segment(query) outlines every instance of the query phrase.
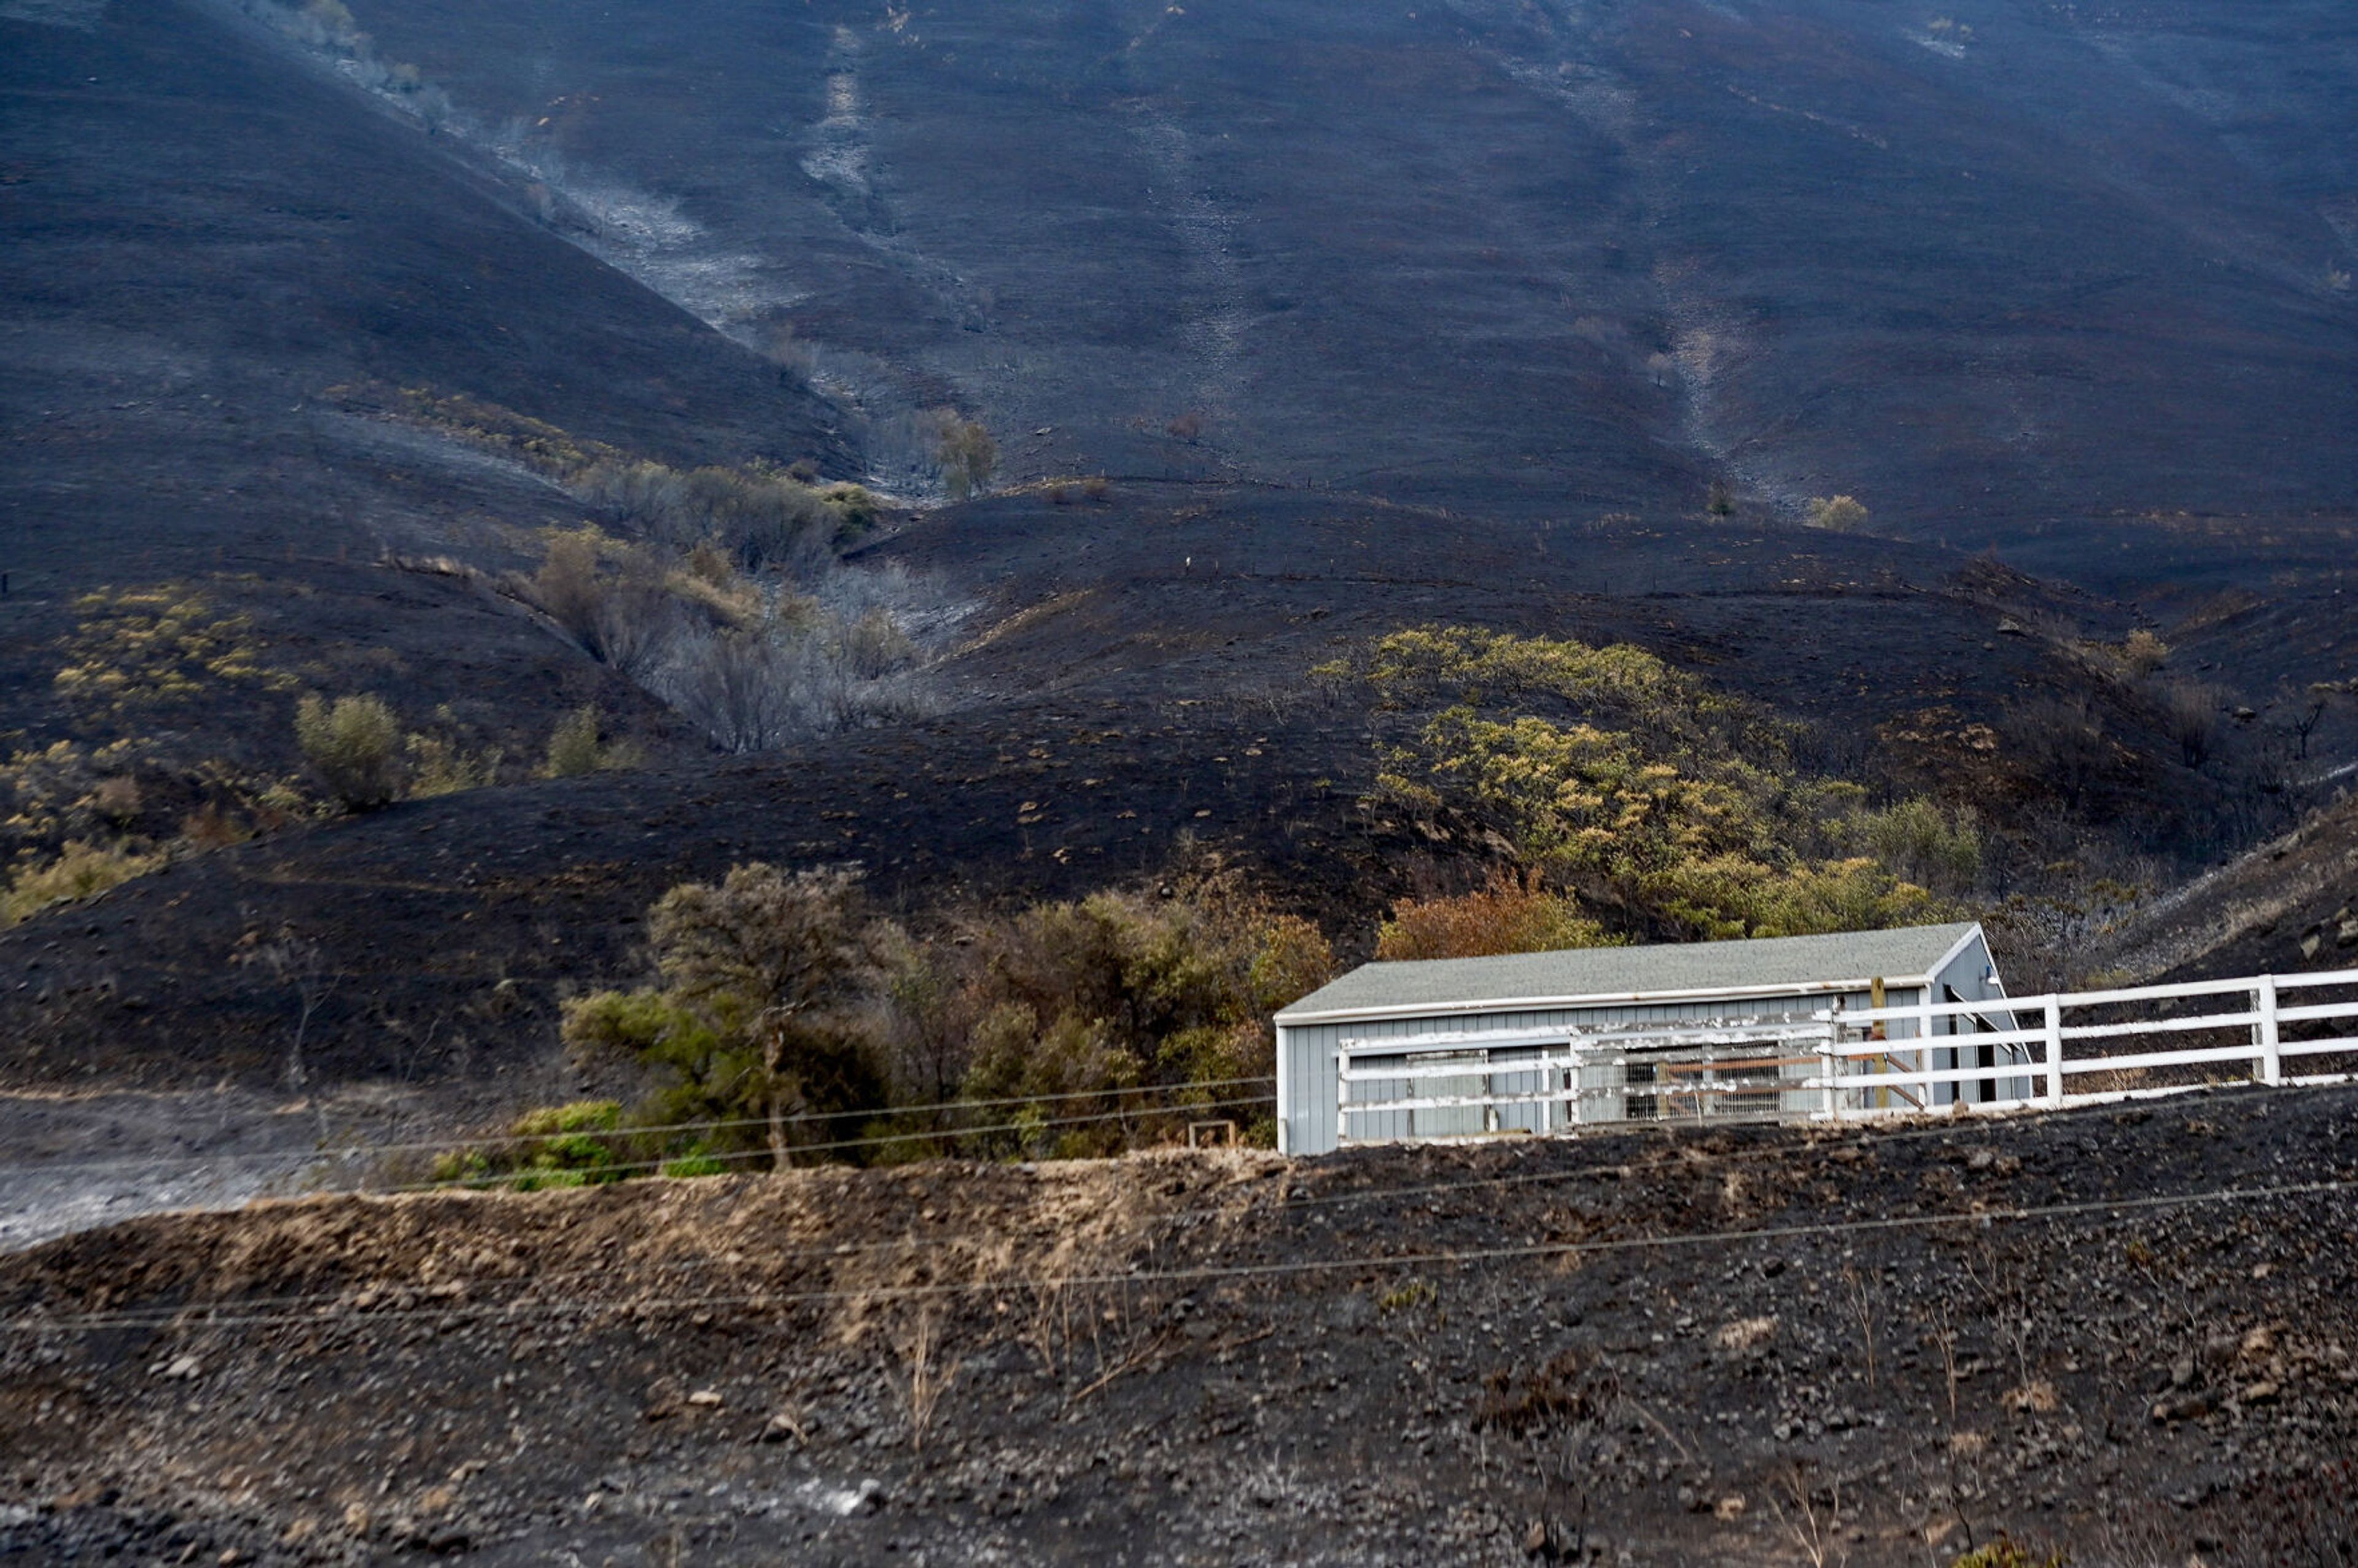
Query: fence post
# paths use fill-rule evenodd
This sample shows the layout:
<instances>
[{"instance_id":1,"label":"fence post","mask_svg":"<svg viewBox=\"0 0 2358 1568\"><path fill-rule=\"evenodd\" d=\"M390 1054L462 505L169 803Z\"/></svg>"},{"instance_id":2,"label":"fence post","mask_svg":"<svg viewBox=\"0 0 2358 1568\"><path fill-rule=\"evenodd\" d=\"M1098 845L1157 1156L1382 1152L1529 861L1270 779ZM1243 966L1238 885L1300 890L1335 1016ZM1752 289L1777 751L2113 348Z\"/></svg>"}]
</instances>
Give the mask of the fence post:
<instances>
[{"instance_id":1,"label":"fence post","mask_svg":"<svg viewBox=\"0 0 2358 1568\"><path fill-rule=\"evenodd\" d=\"M1929 979L1920 994L1920 1010L1917 1023L1917 1048L1914 1057L1913 1070L1921 1074L1938 1070L1932 1043L1935 1037L1934 992ZM1934 1105L1940 1086L1926 1084L1919 1087L1921 1095L1920 1108L1929 1109Z\"/></svg>"},{"instance_id":2,"label":"fence post","mask_svg":"<svg viewBox=\"0 0 2358 1568\"><path fill-rule=\"evenodd\" d=\"M2062 1062L2063 1057L2060 996L2050 993L2044 998L2045 1029L2046 1102L2051 1106L2061 1106L2064 1100Z\"/></svg>"},{"instance_id":3,"label":"fence post","mask_svg":"<svg viewBox=\"0 0 2358 1568\"><path fill-rule=\"evenodd\" d=\"M1837 1051L1843 1026L1837 1022L1829 1022L1824 1039L1816 1046L1821 1058L1824 1086L1823 1089L1824 1111L1829 1119L1839 1120L1842 1116L1841 1095L1836 1086L1839 1058Z\"/></svg>"},{"instance_id":4,"label":"fence post","mask_svg":"<svg viewBox=\"0 0 2358 1568\"><path fill-rule=\"evenodd\" d=\"M2283 1078L2280 1031L2277 1006L2277 982L2271 974L2259 977L2255 991L2255 1011L2260 1015L2255 1030L2263 1052L2258 1063L2260 1081L2270 1086L2281 1086Z\"/></svg>"},{"instance_id":5,"label":"fence post","mask_svg":"<svg viewBox=\"0 0 2358 1568\"><path fill-rule=\"evenodd\" d=\"M1338 1148L1348 1140L1348 1122L1346 1108L1349 1100L1349 1088L1347 1076L1351 1059L1347 1045L1337 1044L1336 1051L1337 1080L1336 1144Z\"/></svg>"}]
</instances>

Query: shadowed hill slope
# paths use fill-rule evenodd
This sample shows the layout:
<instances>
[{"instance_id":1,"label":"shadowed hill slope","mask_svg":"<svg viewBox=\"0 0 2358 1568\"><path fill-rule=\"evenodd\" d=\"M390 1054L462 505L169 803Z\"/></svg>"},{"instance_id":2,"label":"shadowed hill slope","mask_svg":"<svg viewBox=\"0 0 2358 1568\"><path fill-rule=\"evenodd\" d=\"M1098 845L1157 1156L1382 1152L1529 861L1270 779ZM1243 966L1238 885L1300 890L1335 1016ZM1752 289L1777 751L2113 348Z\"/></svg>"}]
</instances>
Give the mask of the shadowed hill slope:
<instances>
[{"instance_id":1,"label":"shadowed hill slope","mask_svg":"<svg viewBox=\"0 0 2358 1568\"><path fill-rule=\"evenodd\" d=\"M95 614L79 597L101 588L156 594L250 628L258 658L314 689L387 691L414 723L445 708L484 743L535 755L557 711L596 700L667 751L681 732L632 688L452 579L384 572L381 555L460 553L492 568L534 559L533 530L580 518L581 505L520 463L390 423L367 411L400 386L465 392L675 464L810 459L839 474L858 468L831 406L794 379L520 213L514 192L481 174L458 148L308 69L276 35L170 0L0 10L0 424L8 455L0 470L0 751L135 738L247 767L284 766L292 694L230 681L200 707L100 716L62 700L54 678Z\"/></svg>"},{"instance_id":2,"label":"shadowed hill slope","mask_svg":"<svg viewBox=\"0 0 2358 1568\"><path fill-rule=\"evenodd\" d=\"M535 487L521 475L459 470L387 480L388 453L320 397L334 384L363 380L461 390L592 437L676 461L813 457L849 469L827 407L752 355L524 217L448 146L302 70L273 38L166 0L108 7L90 31L0 18L0 114L7 125L6 247L0 259L11 372L5 393L15 586L79 585L136 551L168 568L291 544L307 554L368 550L375 535L407 546L413 517L515 503Z\"/></svg>"},{"instance_id":3,"label":"shadowed hill slope","mask_svg":"<svg viewBox=\"0 0 2358 1568\"><path fill-rule=\"evenodd\" d=\"M2134 579L2237 559L2188 520L2276 526L2291 558L2328 560L2353 520L2355 401L2358 154L2343 129L2358 69L2351 22L2330 5L2067 6L2017 0L1935 10L1823 0L1750 4L1253 3L1187 8L1110 0L961 0L901 9L702 0L654 13L374 0L358 8L386 57L419 62L514 159L600 200L672 199L697 235L643 247L645 271L749 334L790 329L849 383L875 379L926 402L954 394L1007 436L1013 470L1230 475L1526 513L1694 503L1715 474L1779 506L1850 490L1907 533L2031 549L2048 565Z\"/></svg>"}]
</instances>

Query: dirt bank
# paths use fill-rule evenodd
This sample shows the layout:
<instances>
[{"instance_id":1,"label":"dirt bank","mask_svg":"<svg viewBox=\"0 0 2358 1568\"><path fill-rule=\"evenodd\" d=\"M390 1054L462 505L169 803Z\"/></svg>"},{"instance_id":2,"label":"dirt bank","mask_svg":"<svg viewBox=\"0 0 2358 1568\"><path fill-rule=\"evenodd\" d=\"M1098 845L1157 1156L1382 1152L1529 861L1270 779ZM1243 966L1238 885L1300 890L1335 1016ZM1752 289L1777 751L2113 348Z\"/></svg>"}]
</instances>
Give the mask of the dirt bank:
<instances>
[{"instance_id":1,"label":"dirt bank","mask_svg":"<svg viewBox=\"0 0 2358 1568\"><path fill-rule=\"evenodd\" d=\"M1 1261L0 1557L50 1562L69 1546L150 1559L374 1562L414 1548L496 1563L1471 1562L1942 1562L2000 1530L2071 1547L2077 1563L2269 1561L2267 1543L2346 1539L2353 1510L2345 1462L2358 1437L2358 1092L2204 1094L2130 1108L1857 1131L1759 1129L1361 1153L1301 1164L1256 1154L1144 1156L1114 1162L804 1173L546 1194L309 1199L220 1215L153 1217L60 1240Z\"/></svg>"}]
</instances>

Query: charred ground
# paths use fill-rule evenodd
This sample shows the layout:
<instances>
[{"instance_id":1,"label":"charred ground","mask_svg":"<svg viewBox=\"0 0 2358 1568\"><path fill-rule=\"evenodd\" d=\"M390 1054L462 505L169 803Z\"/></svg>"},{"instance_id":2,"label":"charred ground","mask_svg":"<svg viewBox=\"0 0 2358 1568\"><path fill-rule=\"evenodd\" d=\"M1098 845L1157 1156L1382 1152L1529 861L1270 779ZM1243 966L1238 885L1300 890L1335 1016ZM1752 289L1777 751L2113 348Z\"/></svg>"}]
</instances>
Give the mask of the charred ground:
<instances>
[{"instance_id":1,"label":"charred ground","mask_svg":"<svg viewBox=\"0 0 2358 1568\"><path fill-rule=\"evenodd\" d=\"M2011 980L2341 965L2357 939L2347 803L2281 837L2346 777L2353 715L2312 688L2351 680L2352 32L2332 5L1764 5L958 4L926 8L367 5L341 30L264 4L0 2L0 739L13 756L136 744L99 829L180 845L168 868L0 934L10 1247L131 1211L237 1201L325 1148L451 1138L586 1087L554 1037L562 998L644 973L642 913L667 886L747 861L862 864L884 909L911 922L1228 864L1359 957L1390 900L1463 889L1502 860L1494 824L1368 801L1377 736L1365 695L1315 672L1377 635L1435 622L1635 643L1790 722L1806 767L1982 811ZM105 1329L10 1334L0 1552L360 1559L406 1545L516 1560L747 1560L784 1541L815 1559L1483 1560L1627 1548L1694 1562L1804 1554L1821 1524L1861 1560L1911 1560L2007 1529L2128 1560L2255 1552L2301 1525L2295 1477L2352 1449L2347 1192L1959 1224L1961 1213L2351 1179L2348 1098L2321 1093L1834 1139L1763 1131L1513 1149L798 1174L523 1197L446 1195L150 1219L11 1256L0 1275L11 1322L134 1311ZM875 482L898 494L844 568L912 584L934 618L924 714L732 758L546 615L525 589L552 527L644 528L508 441L416 415L444 400L641 462ZM299 769L290 720L301 692L373 694L466 755L506 754L495 784L342 818L289 810L243 844L173 838L229 795ZM142 654L122 595L178 607L230 676L167 702L98 700L61 673ZM942 506L919 413L976 416L1000 437L1001 493ZM530 777L553 723L590 704L644 765L573 780ZM316 956L313 996L241 956L290 934ZM1811 496L1866 499L1870 534L1799 528ZM1632 1252L1442 1261L1500 1244L1645 1243ZM2142 627L2170 644L2161 678L2125 676L2119 650ZM2168 709L2180 685L2210 705L2198 748ZM2123 923L2156 887L2256 850ZM964 1269L988 1289L911 1295Z\"/></svg>"},{"instance_id":2,"label":"charred ground","mask_svg":"<svg viewBox=\"0 0 2358 1568\"><path fill-rule=\"evenodd\" d=\"M0 1520L0 1550L32 1562L78 1551L315 1563L437 1550L491 1563L770 1562L1332 1562L1915 1563L2010 1533L2088 1563L2272 1563L2353 1539L2347 1459L2358 1436L2358 1261L2346 1188L2358 1175L2350 1093L2323 1090L2194 1097L2165 1105L1854 1133L1757 1130L1354 1154L1303 1167L1254 1153L660 1183L586 1194L310 1200L229 1215L146 1220L14 1256L0 1271L7 1335L0 1465L26 1507Z\"/></svg>"}]
</instances>

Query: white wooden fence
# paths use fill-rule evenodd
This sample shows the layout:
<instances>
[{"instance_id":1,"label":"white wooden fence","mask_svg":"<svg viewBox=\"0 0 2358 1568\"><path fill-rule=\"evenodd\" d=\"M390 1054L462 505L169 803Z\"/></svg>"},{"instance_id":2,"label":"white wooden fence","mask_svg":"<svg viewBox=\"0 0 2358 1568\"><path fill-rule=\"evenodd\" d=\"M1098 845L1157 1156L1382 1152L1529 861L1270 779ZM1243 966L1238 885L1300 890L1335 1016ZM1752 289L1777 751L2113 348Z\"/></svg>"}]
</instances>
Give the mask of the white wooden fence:
<instances>
[{"instance_id":1,"label":"white wooden fence","mask_svg":"<svg viewBox=\"0 0 2358 1568\"><path fill-rule=\"evenodd\" d=\"M2058 1107L2075 1099L2118 1098L2179 1092L2216 1082L2221 1064L2246 1064L2249 1081L2271 1085L2350 1082L2351 1074L2288 1075L2287 1061L2358 1052L2358 999L2309 1002L2288 1001L2286 994L2358 986L2358 968L2293 976L2266 976L1970 1002L1921 1002L1902 1007L1816 1015L1827 1033L1817 1047L1823 1068L1807 1085L1823 1096L1818 1113L1826 1117L1923 1110L1929 1097L1912 1091L2028 1079L2024 1090L2000 1098ZM1931 1065L1920 1059L1927 1045L1934 1052L1989 1047L2009 1058L2002 1065ZM2233 999L2224 1009L2158 1016L2161 1004L2212 998ZM2203 1034L2232 1037L2219 1043L2137 1050L2146 1042Z\"/></svg>"},{"instance_id":2,"label":"white wooden fence","mask_svg":"<svg viewBox=\"0 0 2358 1568\"><path fill-rule=\"evenodd\" d=\"M2288 1071L2308 1058L2358 1054L2357 969L2006 999L1946 1002L1657 1028L1622 1022L1591 1028L1346 1039L1337 1048L1336 1102L1339 1142L1454 1141L1508 1133L1544 1134L1631 1119L1687 1120L1842 1119L2132 1098L2181 1092L2220 1081L2222 1065L2238 1064L2252 1082L2300 1085L2352 1081L2358 1074ZM2229 998L2226 1007L2179 1012L2178 1003ZM2300 997L2342 987L2345 999L2303 1002Z\"/></svg>"}]
</instances>

